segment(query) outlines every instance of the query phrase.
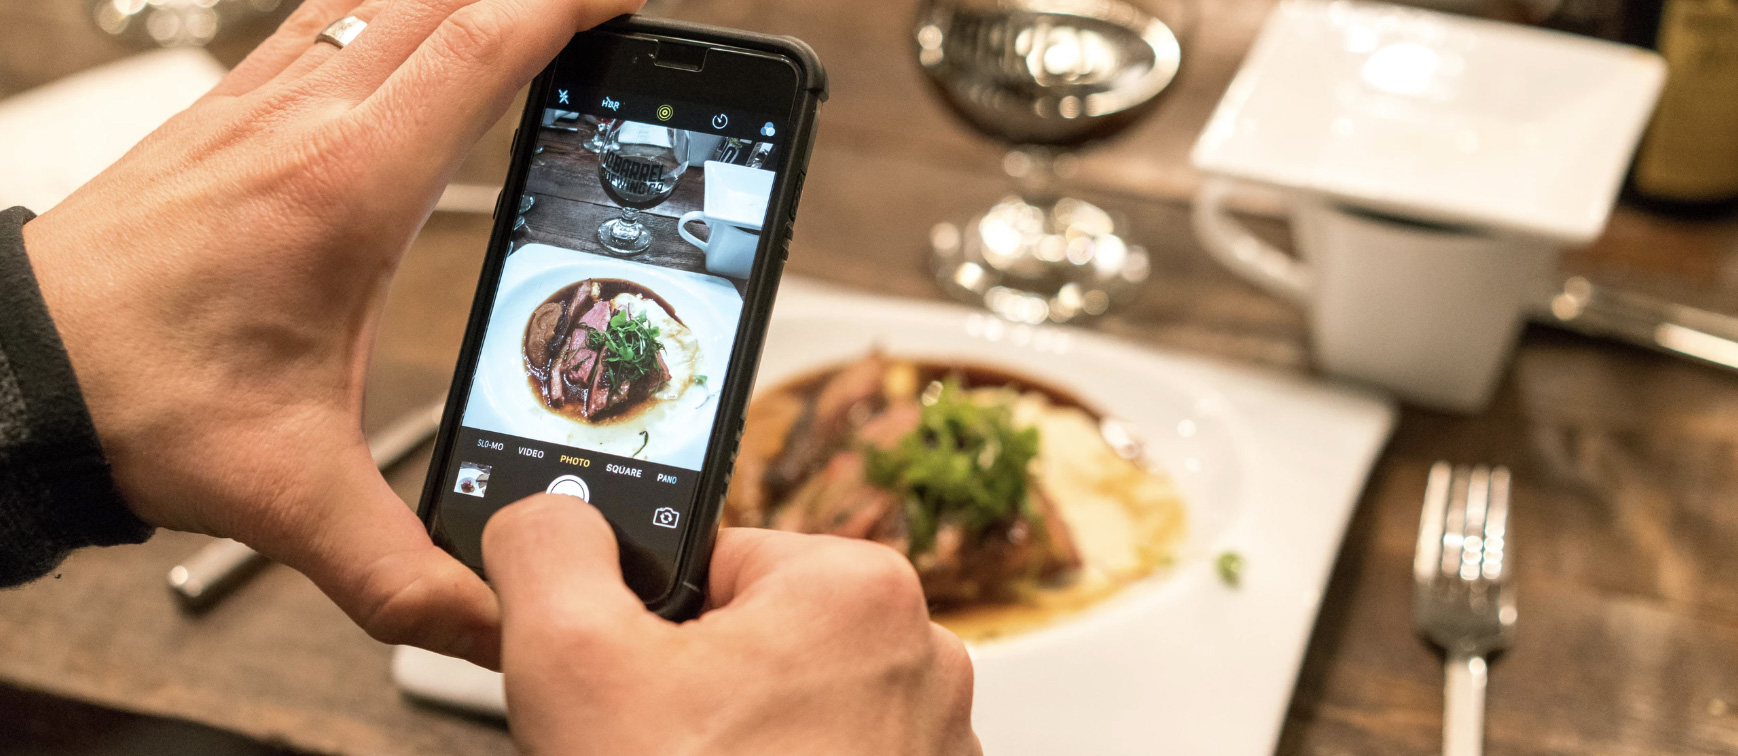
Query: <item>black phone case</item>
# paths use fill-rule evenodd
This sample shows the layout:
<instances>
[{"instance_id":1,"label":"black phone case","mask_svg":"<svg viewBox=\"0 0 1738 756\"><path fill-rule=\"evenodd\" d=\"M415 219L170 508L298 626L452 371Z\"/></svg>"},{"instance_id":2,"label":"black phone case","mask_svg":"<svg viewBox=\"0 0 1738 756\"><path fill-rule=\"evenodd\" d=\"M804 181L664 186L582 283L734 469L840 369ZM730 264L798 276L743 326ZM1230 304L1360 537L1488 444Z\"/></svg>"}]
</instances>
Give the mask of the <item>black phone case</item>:
<instances>
[{"instance_id":1,"label":"black phone case","mask_svg":"<svg viewBox=\"0 0 1738 756\"><path fill-rule=\"evenodd\" d=\"M826 73L812 49L800 40L676 21L625 16L601 24L596 30L630 36L665 38L740 49L779 57L790 61L799 72L800 91L792 110L791 148L783 151L766 227L783 231L765 235L749 280L740 329L720 399L719 416L712 433L691 519L696 525L685 530L671 589L664 597L647 602L648 610L677 621L697 616L705 603L708 570L722 508L741 437L744 418L794 224L796 210L814 141L819 106L829 96ZM504 212L507 200L524 192L533 144L524 137L536 134L553 72L553 63L532 82L526 107L513 142L511 168L497 205L484 276L477 290L429 471L418 507L418 514L432 533L432 513L447 473L451 448L464 408L505 256L504 245L511 231L512 215Z\"/></svg>"}]
</instances>

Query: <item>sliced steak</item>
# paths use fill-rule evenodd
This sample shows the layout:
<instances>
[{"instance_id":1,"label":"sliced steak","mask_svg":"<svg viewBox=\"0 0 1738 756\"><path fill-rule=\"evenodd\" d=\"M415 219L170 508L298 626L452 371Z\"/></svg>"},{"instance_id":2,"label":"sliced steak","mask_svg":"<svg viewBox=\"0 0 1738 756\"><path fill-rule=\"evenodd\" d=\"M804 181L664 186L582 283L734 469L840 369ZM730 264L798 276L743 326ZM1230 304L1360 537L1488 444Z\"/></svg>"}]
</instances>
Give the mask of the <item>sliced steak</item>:
<instances>
[{"instance_id":1,"label":"sliced steak","mask_svg":"<svg viewBox=\"0 0 1738 756\"><path fill-rule=\"evenodd\" d=\"M1034 486L1029 493L1034 517L1017 519L973 536L952 523L941 526L932 553L920 555L914 562L932 607L943 608L978 602L1016 600L1033 582L1051 579L1081 564L1067 526L1052 501Z\"/></svg>"},{"instance_id":2,"label":"sliced steak","mask_svg":"<svg viewBox=\"0 0 1738 756\"><path fill-rule=\"evenodd\" d=\"M914 400L900 400L866 422L857 431L858 438L883 450L889 450L898 445L901 440L919 427L922 419L921 406Z\"/></svg>"},{"instance_id":3,"label":"sliced steak","mask_svg":"<svg viewBox=\"0 0 1738 756\"><path fill-rule=\"evenodd\" d=\"M593 302L601 296L601 285L596 281L588 279L577 283L574 294L567 304L566 313L570 319L587 312Z\"/></svg>"},{"instance_id":4,"label":"sliced steak","mask_svg":"<svg viewBox=\"0 0 1738 756\"><path fill-rule=\"evenodd\" d=\"M899 509L899 500L896 494L871 485L866 481L863 451L847 450L836 454L792 496L792 500L774 515L772 526L777 529L867 539L882 520Z\"/></svg>"},{"instance_id":5,"label":"sliced steak","mask_svg":"<svg viewBox=\"0 0 1738 756\"><path fill-rule=\"evenodd\" d=\"M882 398L883 376L887 366L885 358L877 352L843 368L827 379L802 417L793 429L780 458L769 468L766 481L770 500L777 501L814 472L850 438L850 419L855 408L865 405L872 413Z\"/></svg>"},{"instance_id":6,"label":"sliced steak","mask_svg":"<svg viewBox=\"0 0 1738 756\"><path fill-rule=\"evenodd\" d=\"M600 359L600 364L594 372L588 390L586 401L582 411L583 415L589 419L599 415L607 409L609 401L610 388L607 384L606 379L609 372L607 365Z\"/></svg>"},{"instance_id":7,"label":"sliced steak","mask_svg":"<svg viewBox=\"0 0 1738 756\"><path fill-rule=\"evenodd\" d=\"M589 308L579 320L579 325L601 332L606 331L613 312L612 305L606 301L598 301Z\"/></svg>"},{"instance_id":8,"label":"sliced steak","mask_svg":"<svg viewBox=\"0 0 1738 756\"><path fill-rule=\"evenodd\" d=\"M588 347L574 350L564 367L563 373L567 380L576 385L588 385L593 372L599 361L599 353L595 350Z\"/></svg>"},{"instance_id":9,"label":"sliced steak","mask_svg":"<svg viewBox=\"0 0 1738 756\"><path fill-rule=\"evenodd\" d=\"M550 381L550 406L559 408L573 398L574 388L585 386L585 378L576 379L570 376L572 369L582 362L583 353L589 351L587 332L583 326L575 326L569 335L564 338L565 345L555 360Z\"/></svg>"},{"instance_id":10,"label":"sliced steak","mask_svg":"<svg viewBox=\"0 0 1738 756\"><path fill-rule=\"evenodd\" d=\"M732 481L727 490L723 519L727 526L766 527L769 515L768 504L776 500L768 498L765 484L767 468L782 452L792 427L805 410L805 402L792 392L781 391L754 399L746 412L743 435Z\"/></svg>"},{"instance_id":11,"label":"sliced steak","mask_svg":"<svg viewBox=\"0 0 1738 756\"><path fill-rule=\"evenodd\" d=\"M579 398L586 403L582 407L582 416L591 417L590 407L598 393L590 389L604 372L601 365L603 361L599 352L591 348L589 331L595 330L601 332L607 329L612 312L612 305L606 301L594 301L574 325L569 340L565 364L571 365L565 375L573 387L585 389Z\"/></svg>"},{"instance_id":12,"label":"sliced steak","mask_svg":"<svg viewBox=\"0 0 1738 756\"><path fill-rule=\"evenodd\" d=\"M634 386L635 382L634 381L624 382L611 388L609 399L606 405L606 409L613 408L625 403L629 400L630 395L634 392Z\"/></svg>"}]
</instances>

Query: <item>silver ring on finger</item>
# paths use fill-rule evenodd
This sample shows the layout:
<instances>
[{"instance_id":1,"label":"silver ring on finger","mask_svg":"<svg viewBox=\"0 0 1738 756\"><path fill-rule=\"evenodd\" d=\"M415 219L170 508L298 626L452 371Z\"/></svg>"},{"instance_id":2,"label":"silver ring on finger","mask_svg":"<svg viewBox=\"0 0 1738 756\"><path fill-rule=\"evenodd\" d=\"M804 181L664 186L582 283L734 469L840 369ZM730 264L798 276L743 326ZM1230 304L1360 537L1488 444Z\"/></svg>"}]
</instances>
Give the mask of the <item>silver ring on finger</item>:
<instances>
[{"instance_id":1,"label":"silver ring on finger","mask_svg":"<svg viewBox=\"0 0 1738 756\"><path fill-rule=\"evenodd\" d=\"M369 24L354 16L347 16L334 22L324 29L316 38L316 44L324 42L333 45L341 50L356 39Z\"/></svg>"}]
</instances>

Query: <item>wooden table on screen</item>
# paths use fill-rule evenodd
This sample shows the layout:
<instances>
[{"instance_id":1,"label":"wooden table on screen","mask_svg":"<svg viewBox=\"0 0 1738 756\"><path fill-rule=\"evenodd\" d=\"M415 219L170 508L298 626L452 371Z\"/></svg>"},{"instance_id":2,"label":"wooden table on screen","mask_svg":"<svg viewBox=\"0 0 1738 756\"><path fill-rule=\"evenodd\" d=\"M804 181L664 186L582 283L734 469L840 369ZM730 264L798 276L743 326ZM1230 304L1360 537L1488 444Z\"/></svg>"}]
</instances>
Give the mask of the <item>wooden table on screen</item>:
<instances>
[{"instance_id":1,"label":"wooden table on screen","mask_svg":"<svg viewBox=\"0 0 1738 756\"><path fill-rule=\"evenodd\" d=\"M1435 459L1503 463L1513 468L1520 621L1515 647L1492 667L1488 720L1490 753L1738 754L1738 375L1636 349L1535 328L1528 330L1494 405L1477 416L1461 417L1408 408L1368 483L1337 562L1280 740L1284 754L1429 754L1439 752L1441 662L1411 630L1409 565L1425 471ZM275 567L206 616L178 613L163 590L163 573L204 539L164 532L147 545L80 552L53 578L0 596L0 682L17 689L207 724L298 749L339 754L509 753L511 743L500 724L429 709L402 700L390 684L387 648L368 640L298 574ZM830 65L835 97L826 110L788 271L903 297L936 297L922 263L928 224L993 201L1005 191L995 150L950 121L917 79L904 34L912 0L867 5L836 0L691 0L679 16L805 37ZM1215 267L1193 243L1182 202L1195 180L1183 156L1266 10L1267 0L1206 0L1179 89L1157 117L1083 161L1082 181L1107 190L1091 197L1133 218L1136 237L1154 252L1153 279L1138 303L1095 327L1146 344L1290 370L1306 371L1304 323L1298 311L1251 290ZM371 428L440 394L447 384L490 223L484 217L436 216L410 251L395 285L370 379L367 408ZM1567 265L1596 279L1718 308L1738 303L1738 223L1684 224L1623 211L1597 245L1570 254ZM0 0L0 96L128 52L88 29L79 3ZM492 131L464 171L465 181L500 181L511 126ZM402 497L415 499L427 450L388 476ZM248 46L240 41L218 48L232 62Z\"/></svg>"}]
</instances>

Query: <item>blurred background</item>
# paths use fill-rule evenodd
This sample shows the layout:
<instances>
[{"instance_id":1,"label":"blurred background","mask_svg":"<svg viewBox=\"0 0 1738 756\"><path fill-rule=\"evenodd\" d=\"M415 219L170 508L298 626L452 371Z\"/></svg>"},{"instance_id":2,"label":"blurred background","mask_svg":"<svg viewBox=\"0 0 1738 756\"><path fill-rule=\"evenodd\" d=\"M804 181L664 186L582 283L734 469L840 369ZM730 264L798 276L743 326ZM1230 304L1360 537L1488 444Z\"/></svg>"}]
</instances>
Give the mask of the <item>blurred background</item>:
<instances>
[{"instance_id":1,"label":"blurred background","mask_svg":"<svg viewBox=\"0 0 1738 756\"><path fill-rule=\"evenodd\" d=\"M1440 753L1442 660L1415 634L1411 569L1428 472L1435 461L1502 464L1514 472L1521 620L1511 648L1492 666L1487 735L1492 753L1738 754L1738 311L1738 0L1441 0L1416 17L1416 7L1258 0L885 0L652 0L645 13L800 37L816 49L832 77L787 273L880 296L959 302L1014 324L1092 330L1140 349L1187 354L1292 380L1345 382L1399 400L1397 423L1363 487L1338 548L1278 732L1280 754ZM56 578L0 595L0 754L510 753L511 743L499 720L408 700L395 690L386 648L365 638L300 575L273 565L215 607L189 613L168 598L163 576L209 539L165 531L146 545L78 554ZM47 207L175 109L270 33L296 0L0 0L0 203ZM450 382L519 106L477 146L401 268L370 375L368 427L375 432L442 395ZM1382 67L1347 68L1390 100L1340 96L1343 56L1371 54L1310 30L1364 28L1335 14L1355 12L1383 34L1427 30ZM1494 249L1499 262L1427 272L1438 242ZM418 448L387 474L407 502L418 495L430 452ZM1396 137L1401 105L1422 121L1472 124L1440 139L1417 129ZM1390 249L1422 255L1394 279L1376 279ZM1250 264L1295 248L1312 270ZM1489 316L1489 337L1472 337L1468 320ZM1453 365L1424 367L1429 351L1453 356ZM1498 150L1490 134L1531 134ZM1462 274L1460 293L1429 293Z\"/></svg>"}]
</instances>

